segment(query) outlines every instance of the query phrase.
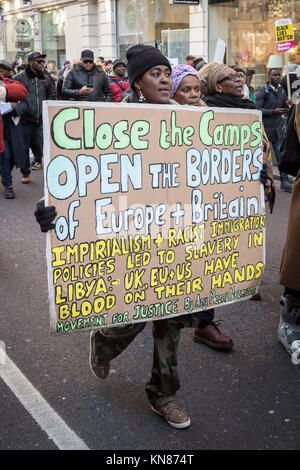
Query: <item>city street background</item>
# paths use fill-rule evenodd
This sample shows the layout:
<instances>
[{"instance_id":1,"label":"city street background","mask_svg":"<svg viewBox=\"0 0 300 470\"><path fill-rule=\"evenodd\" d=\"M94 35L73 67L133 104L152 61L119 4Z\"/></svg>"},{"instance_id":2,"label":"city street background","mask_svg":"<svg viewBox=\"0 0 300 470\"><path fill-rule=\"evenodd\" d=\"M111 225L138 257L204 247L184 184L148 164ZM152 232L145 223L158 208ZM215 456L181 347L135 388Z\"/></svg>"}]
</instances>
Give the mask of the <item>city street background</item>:
<instances>
[{"instance_id":1,"label":"city street background","mask_svg":"<svg viewBox=\"0 0 300 470\"><path fill-rule=\"evenodd\" d=\"M183 430L173 429L161 418L150 410L144 389L145 384L149 377L152 363L152 347L151 322L122 355L112 362L110 376L104 381L96 380L89 368L89 334L81 333L50 337L45 246L46 240L34 218L35 204L43 194L43 175L41 171L32 172L30 185L22 185L19 171L14 171L14 188L17 199L5 201L2 186L0 192L0 341L4 342L7 354L28 380L69 427L90 449L151 449L164 450L229 449L298 449L300 445L299 427L300 407L298 396L300 377L300 365L295 367L277 339L277 331L279 316L279 302L282 289L278 281L279 267L286 234L289 206L291 195L278 189L274 212L271 216L267 208L266 264L261 289L262 301L245 301L217 309L215 319L220 319L222 332L231 336L235 343L234 351L227 353L214 351L192 341L192 329L183 329L179 352L181 387L179 394L192 420L191 428ZM1 378L0 363L0 392L1 406L0 449L57 449L57 445L38 425Z\"/></svg>"}]
</instances>

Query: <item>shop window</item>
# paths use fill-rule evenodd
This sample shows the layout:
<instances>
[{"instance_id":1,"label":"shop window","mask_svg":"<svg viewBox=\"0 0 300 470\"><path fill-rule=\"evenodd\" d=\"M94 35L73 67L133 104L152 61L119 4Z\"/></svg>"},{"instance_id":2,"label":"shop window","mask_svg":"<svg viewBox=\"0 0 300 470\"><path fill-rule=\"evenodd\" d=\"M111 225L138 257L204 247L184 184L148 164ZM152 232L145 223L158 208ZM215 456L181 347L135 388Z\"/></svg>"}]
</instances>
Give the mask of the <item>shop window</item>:
<instances>
[{"instance_id":1,"label":"shop window","mask_svg":"<svg viewBox=\"0 0 300 470\"><path fill-rule=\"evenodd\" d=\"M64 9L55 9L55 10L44 12L43 11L41 16L42 28L42 49L47 55L46 62L53 62L57 68L61 67L66 59L65 29L65 14Z\"/></svg>"},{"instance_id":2,"label":"shop window","mask_svg":"<svg viewBox=\"0 0 300 470\"><path fill-rule=\"evenodd\" d=\"M282 18L292 18L293 24L295 31L295 48L290 51L289 58L290 63L295 63L300 64L300 0L231 0L227 1L209 0L209 60L213 60L216 45L218 38L223 39L227 46L224 62L230 65L234 65L255 70L255 72L252 85L257 89L262 86L267 80L267 72L266 68L268 61L270 55L277 54L275 38L275 20Z\"/></svg>"},{"instance_id":3,"label":"shop window","mask_svg":"<svg viewBox=\"0 0 300 470\"><path fill-rule=\"evenodd\" d=\"M119 56L124 59L126 58L126 52L129 47L138 44L147 44L159 48L164 54L170 58L177 58L180 63L185 63L185 58L189 51L189 7L182 5L170 5L169 0L119 0L117 3L117 42L119 46Z\"/></svg>"}]
</instances>

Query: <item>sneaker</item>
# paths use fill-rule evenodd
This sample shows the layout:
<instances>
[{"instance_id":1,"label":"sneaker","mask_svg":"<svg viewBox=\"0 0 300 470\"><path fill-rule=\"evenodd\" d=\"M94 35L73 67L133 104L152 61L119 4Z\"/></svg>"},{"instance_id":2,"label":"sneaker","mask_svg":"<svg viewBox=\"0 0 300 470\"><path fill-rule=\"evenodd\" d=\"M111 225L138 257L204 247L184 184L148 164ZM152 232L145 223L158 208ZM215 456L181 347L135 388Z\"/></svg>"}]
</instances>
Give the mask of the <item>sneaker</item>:
<instances>
[{"instance_id":1,"label":"sneaker","mask_svg":"<svg viewBox=\"0 0 300 470\"><path fill-rule=\"evenodd\" d=\"M296 325L287 323L280 317L280 320L278 328L278 338L287 352L293 356L294 351L298 353L293 357L298 360L298 362L294 362L295 364L299 364L299 360L300 330L300 325ZM295 351L295 346L297 346L297 351Z\"/></svg>"},{"instance_id":2,"label":"sneaker","mask_svg":"<svg viewBox=\"0 0 300 470\"><path fill-rule=\"evenodd\" d=\"M110 367L110 363L106 361L103 361L100 356L96 355L95 350L95 335L98 331L92 331L90 337L90 355L89 357L90 367L95 376L101 379L105 379L109 375Z\"/></svg>"},{"instance_id":3,"label":"sneaker","mask_svg":"<svg viewBox=\"0 0 300 470\"><path fill-rule=\"evenodd\" d=\"M233 341L230 337L223 335L215 323L211 322L210 324L203 328L195 328L193 338L194 342L203 343L207 345L213 349L220 350L227 350L233 348Z\"/></svg>"},{"instance_id":4,"label":"sneaker","mask_svg":"<svg viewBox=\"0 0 300 470\"><path fill-rule=\"evenodd\" d=\"M289 295L285 295L281 297L280 304L280 320L278 328L278 336L279 340L287 351L292 355L294 351L293 352L293 348L295 343L300 343L300 299L293 297Z\"/></svg>"},{"instance_id":5,"label":"sneaker","mask_svg":"<svg viewBox=\"0 0 300 470\"><path fill-rule=\"evenodd\" d=\"M163 406L155 406L151 405L151 410L163 417L168 423L171 426L178 429L182 429L191 426L191 420L186 412L180 405L177 401L173 401Z\"/></svg>"},{"instance_id":6,"label":"sneaker","mask_svg":"<svg viewBox=\"0 0 300 470\"><path fill-rule=\"evenodd\" d=\"M12 187L7 187L6 189L5 187L5 192L4 194L6 199L14 199L15 197L15 195Z\"/></svg>"},{"instance_id":7,"label":"sneaker","mask_svg":"<svg viewBox=\"0 0 300 470\"><path fill-rule=\"evenodd\" d=\"M37 162L32 165L32 170L37 170L42 169L42 164Z\"/></svg>"},{"instance_id":8,"label":"sneaker","mask_svg":"<svg viewBox=\"0 0 300 470\"><path fill-rule=\"evenodd\" d=\"M30 183L30 179L29 176L24 177L26 176L24 176L21 180L23 184L27 184Z\"/></svg>"}]
</instances>

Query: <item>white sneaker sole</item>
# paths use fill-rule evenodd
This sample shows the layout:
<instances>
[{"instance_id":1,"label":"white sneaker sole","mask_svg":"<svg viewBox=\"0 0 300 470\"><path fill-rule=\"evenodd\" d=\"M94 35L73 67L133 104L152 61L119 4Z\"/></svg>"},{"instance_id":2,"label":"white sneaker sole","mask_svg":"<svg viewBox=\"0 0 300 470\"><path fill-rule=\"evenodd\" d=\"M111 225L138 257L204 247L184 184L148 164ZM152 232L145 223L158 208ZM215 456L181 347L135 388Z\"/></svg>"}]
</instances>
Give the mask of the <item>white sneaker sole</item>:
<instances>
[{"instance_id":1,"label":"white sneaker sole","mask_svg":"<svg viewBox=\"0 0 300 470\"><path fill-rule=\"evenodd\" d=\"M189 427L191 424L191 419L189 418L186 422L182 423L175 423L170 421L157 410L151 405L151 410L157 414L165 419L170 426L179 429L183 429Z\"/></svg>"}]
</instances>

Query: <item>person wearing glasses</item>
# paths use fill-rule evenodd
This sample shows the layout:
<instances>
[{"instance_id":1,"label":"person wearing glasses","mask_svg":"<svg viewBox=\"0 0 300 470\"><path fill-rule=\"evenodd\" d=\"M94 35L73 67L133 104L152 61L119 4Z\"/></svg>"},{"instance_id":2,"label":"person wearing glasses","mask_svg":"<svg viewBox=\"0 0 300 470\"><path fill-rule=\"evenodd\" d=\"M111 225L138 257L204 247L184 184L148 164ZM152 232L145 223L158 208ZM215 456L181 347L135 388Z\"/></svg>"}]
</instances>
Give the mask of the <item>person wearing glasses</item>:
<instances>
[{"instance_id":1,"label":"person wearing glasses","mask_svg":"<svg viewBox=\"0 0 300 470\"><path fill-rule=\"evenodd\" d=\"M244 79L242 74L224 64L210 63L201 68L199 73L200 79L200 90L208 107L216 107L248 109L257 109L255 104L251 100L244 96ZM263 127L263 149L264 177L260 179L263 182L265 191L265 199L268 203L271 214L272 212L275 200L275 191L273 179L273 173L271 159L270 144L266 133ZM258 291L250 300L261 300L261 295Z\"/></svg>"},{"instance_id":2,"label":"person wearing glasses","mask_svg":"<svg viewBox=\"0 0 300 470\"><path fill-rule=\"evenodd\" d=\"M106 74L104 70L100 70L96 65L94 61L94 53L90 50L83 50L81 53L81 57L79 63L74 68L69 71L64 80L62 88L62 92L67 99L79 101L105 101L109 102L112 101L112 91Z\"/></svg>"},{"instance_id":3,"label":"person wearing glasses","mask_svg":"<svg viewBox=\"0 0 300 470\"><path fill-rule=\"evenodd\" d=\"M30 182L30 168L29 149L34 147L35 161L35 169L39 169L42 165L43 143L42 102L46 100L56 99L55 90L52 85L49 78L44 75L44 66L46 54L42 54L38 51L34 51L28 55L28 62L24 71L14 76L14 80L23 83L29 93L26 99L27 105L27 109L21 117L21 122L23 126L24 140L25 160L21 170L23 176L22 181L25 185Z\"/></svg>"}]
</instances>

